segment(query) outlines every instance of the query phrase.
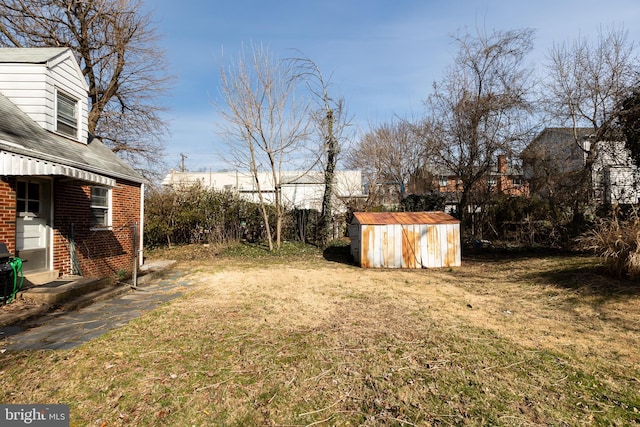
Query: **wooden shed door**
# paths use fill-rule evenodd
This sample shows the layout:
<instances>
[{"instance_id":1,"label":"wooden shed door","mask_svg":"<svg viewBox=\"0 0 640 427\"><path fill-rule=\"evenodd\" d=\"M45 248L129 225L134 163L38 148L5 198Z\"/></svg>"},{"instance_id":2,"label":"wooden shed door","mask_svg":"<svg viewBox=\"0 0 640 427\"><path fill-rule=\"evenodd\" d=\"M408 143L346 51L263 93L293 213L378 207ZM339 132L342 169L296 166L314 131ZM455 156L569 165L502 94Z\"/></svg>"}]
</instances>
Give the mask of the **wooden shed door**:
<instances>
[{"instance_id":1,"label":"wooden shed door","mask_svg":"<svg viewBox=\"0 0 640 427\"><path fill-rule=\"evenodd\" d=\"M28 272L48 270L50 265L49 258L50 248L49 248L51 200L51 181L36 178L32 179L18 180L16 196L16 255L23 260L23 271Z\"/></svg>"}]
</instances>

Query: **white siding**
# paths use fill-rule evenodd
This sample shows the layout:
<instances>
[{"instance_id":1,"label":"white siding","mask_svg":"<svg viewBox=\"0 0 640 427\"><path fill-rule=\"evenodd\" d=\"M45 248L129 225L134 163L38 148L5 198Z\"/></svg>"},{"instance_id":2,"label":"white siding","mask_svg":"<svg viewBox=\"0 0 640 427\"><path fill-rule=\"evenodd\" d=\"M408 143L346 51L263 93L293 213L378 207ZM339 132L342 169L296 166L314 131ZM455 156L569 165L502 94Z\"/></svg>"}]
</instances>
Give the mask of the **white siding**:
<instances>
[{"instance_id":1,"label":"white siding","mask_svg":"<svg viewBox=\"0 0 640 427\"><path fill-rule=\"evenodd\" d=\"M88 119L88 96L85 82L82 76L78 74L77 64L70 54L65 60L51 65L49 76L51 83L48 87L53 90L51 94L50 101L52 106L51 110L54 115L51 122L54 127L56 119L55 114L55 90L60 90L78 100L79 121L78 126L79 140L85 142L88 140L88 131L87 127Z\"/></svg>"},{"instance_id":2,"label":"white siding","mask_svg":"<svg viewBox=\"0 0 640 427\"><path fill-rule=\"evenodd\" d=\"M51 96L47 93L47 81L46 70L44 66L40 64L10 64L2 63L0 66L0 92L26 113L41 126L46 129L50 129L48 123L51 119L51 114L47 109L49 102L47 99Z\"/></svg>"},{"instance_id":3,"label":"white siding","mask_svg":"<svg viewBox=\"0 0 640 427\"><path fill-rule=\"evenodd\" d=\"M593 174L593 180L597 194L605 203L628 203L633 204L637 203L640 196L638 185L639 174L638 169L633 163L629 151L626 147L624 141L600 141L598 145L597 157L594 165Z\"/></svg>"},{"instance_id":4,"label":"white siding","mask_svg":"<svg viewBox=\"0 0 640 427\"><path fill-rule=\"evenodd\" d=\"M13 63L0 63L0 92L9 99L41 126L47 130L54 132L56 128L56 91L60 90L78 100L78 112L79 116L78 131L79 141L87 143L88 137L88 101L87 86L75 60L70 52L57 58L49 64Z\"/></svg>"}]
</instances>

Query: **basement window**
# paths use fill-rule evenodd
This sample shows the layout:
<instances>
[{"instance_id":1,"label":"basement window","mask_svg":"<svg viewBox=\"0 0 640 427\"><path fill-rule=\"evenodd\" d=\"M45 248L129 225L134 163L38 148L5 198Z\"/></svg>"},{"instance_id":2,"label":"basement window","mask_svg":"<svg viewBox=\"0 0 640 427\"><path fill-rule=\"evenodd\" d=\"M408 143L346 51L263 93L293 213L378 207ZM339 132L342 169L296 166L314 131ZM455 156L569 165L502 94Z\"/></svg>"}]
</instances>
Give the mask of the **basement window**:
<instances>
[{"instance_id":1,"label":"basement window","mask_svg":"<svg viewBox=\"0 0 640 427\"><path fill-rule=\"evenodd\" d=\"M109 188L97 186L91 186L91 208L92 218L91 225L93 229L103 229L111 226L111 192Z\"/></svg>"},{"instance_id":2,"label":"basement window","mask_svg":"<svg viewBox=\"0 0 640 427\"><path fill-rule=\"evenodd\" d=\"M56 115L56 131L62 134L69 136L73 138L77 138L78 130L78 116L77 112L78 108L78 101L67 95L57 90Z\"/></svg>"}]
</instances>

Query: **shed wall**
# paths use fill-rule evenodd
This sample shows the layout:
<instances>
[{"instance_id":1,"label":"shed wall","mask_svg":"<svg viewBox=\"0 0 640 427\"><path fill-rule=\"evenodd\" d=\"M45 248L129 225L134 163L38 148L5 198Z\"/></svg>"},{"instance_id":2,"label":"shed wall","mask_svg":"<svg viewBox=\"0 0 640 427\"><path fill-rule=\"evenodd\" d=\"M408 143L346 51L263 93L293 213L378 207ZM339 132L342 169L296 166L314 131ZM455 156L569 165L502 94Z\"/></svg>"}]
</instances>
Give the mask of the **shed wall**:
<instances>
[{"instance_id":1,"label":"shed wall","mask_svg":"<svg viewBox=\"0 0 640 427\"><path fill-rule=\"evenodd\" d=\"M357 263L364 268L431 268L461 266L461 258L459 224L382 224L372 225L360 224L357 236L352 236L352 254Z\"/></svg>"}]
</instances>

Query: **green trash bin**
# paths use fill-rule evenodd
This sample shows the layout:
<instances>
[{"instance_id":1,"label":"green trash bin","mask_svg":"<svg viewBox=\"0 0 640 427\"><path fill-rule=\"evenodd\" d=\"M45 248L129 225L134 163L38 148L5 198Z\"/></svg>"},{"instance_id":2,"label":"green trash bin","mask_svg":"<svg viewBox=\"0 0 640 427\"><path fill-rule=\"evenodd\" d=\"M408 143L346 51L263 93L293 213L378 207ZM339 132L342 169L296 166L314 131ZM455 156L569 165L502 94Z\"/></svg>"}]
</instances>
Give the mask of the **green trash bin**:
<instances>
[{"instance_id":1,"label":"green trash bin","mask_svg":"<svg viewBox=\"0 0 640 427\"><path fill-rule=\"evenodd\" d=\"M8 303L12 302L16 294L21 290L24 278L22 274L22 263L21 259L11 257L4 243L0 243L0 304Z\"/></svg>"}]
</instances>

